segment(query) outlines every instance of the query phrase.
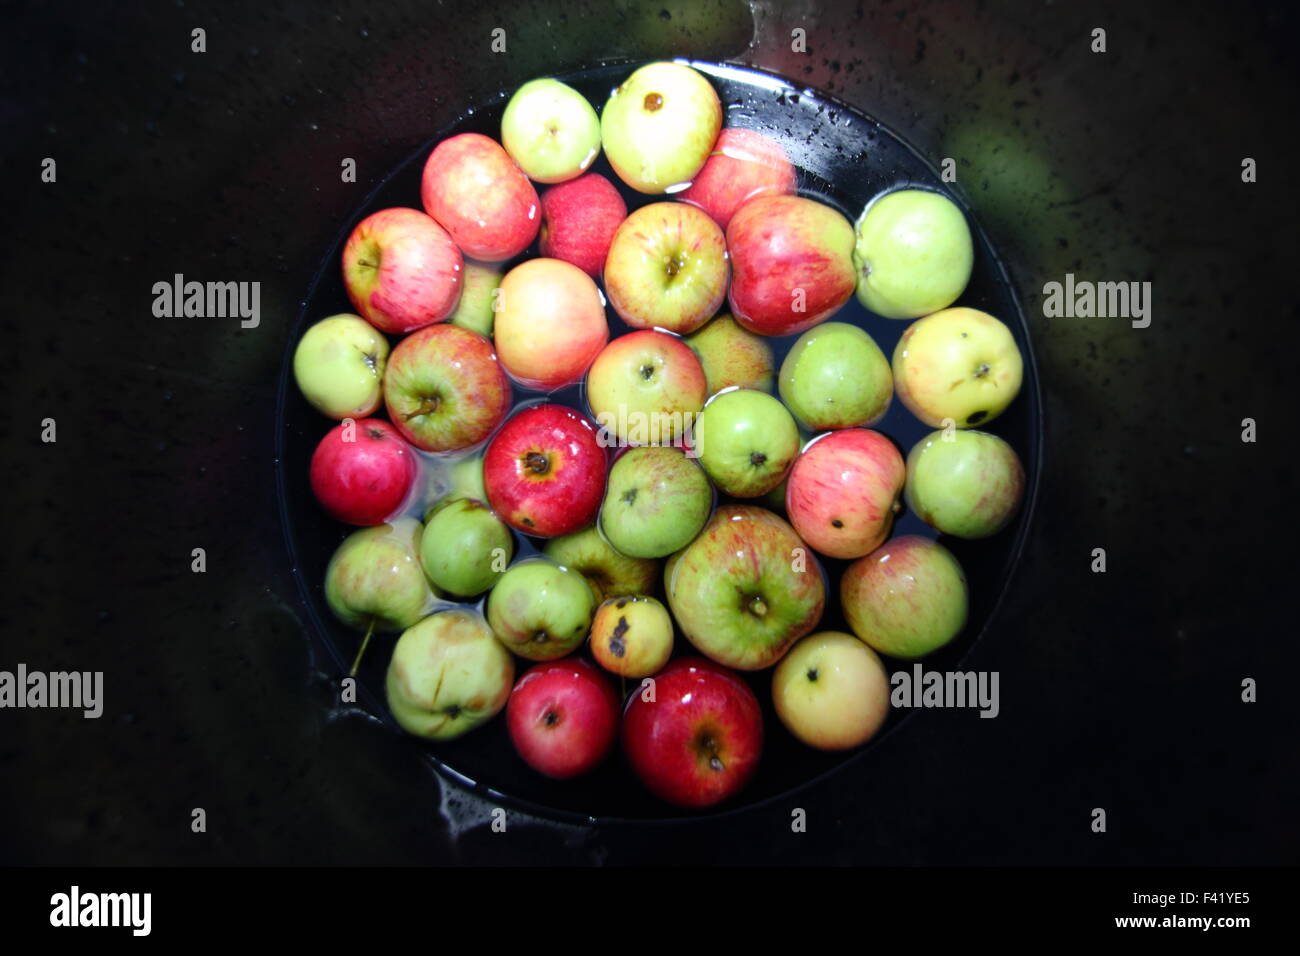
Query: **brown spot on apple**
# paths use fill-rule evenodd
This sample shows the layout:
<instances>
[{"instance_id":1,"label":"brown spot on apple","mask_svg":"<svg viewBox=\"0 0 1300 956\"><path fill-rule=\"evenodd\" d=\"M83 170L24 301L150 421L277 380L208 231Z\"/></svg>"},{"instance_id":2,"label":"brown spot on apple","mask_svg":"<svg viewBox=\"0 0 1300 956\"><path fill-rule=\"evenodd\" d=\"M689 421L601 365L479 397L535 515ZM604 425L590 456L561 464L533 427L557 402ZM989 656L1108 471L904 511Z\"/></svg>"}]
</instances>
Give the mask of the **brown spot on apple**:
<instances>
[{"instance_id":1,"label":"brown spot on apple","mask_svg":"<svg viewBox=\"0 0 1300 956\"><path fill-rule=\"evenodd\" d=\"M836 518L831 520L831 525L836 528L840 529L844 527L844 522L840 519Z\"/></svg>"},{"instance_id":2,"label":"brown spot on apple","mask_svg":"<svg viewBox=\"0 0 1300 956\"><path fill-rule=\"evenodd\" d=\"M620 617L611 635L609 647L612 654L616 657L621 658L625 655L626 649L624 638L629 628L627 620L625 616Z\"/></svg>"},{"instance_id":3,"label":"brown spot on apple","mask_svg":"<svg viewBox=\"0 0 1300 956\"><path fill-rule=\"evenodd\" d=\"M643 102L643 106L647 112L655 112L662 108L664 103L664 99L662 95L656 92L652 92L645 95Z\"/></svg>"}]
</instances>

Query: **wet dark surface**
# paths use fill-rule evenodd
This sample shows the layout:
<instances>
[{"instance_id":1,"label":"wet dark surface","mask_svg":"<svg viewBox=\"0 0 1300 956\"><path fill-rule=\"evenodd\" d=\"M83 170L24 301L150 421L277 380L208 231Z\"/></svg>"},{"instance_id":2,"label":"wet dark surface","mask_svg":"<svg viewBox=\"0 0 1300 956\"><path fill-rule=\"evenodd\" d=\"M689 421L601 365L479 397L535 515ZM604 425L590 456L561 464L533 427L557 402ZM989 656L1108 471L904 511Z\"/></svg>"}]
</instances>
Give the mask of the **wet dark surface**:
<instances>
[{"instance_id":1,"label":"wet dark surface","mask_svg":"<svg viewBox=\"0 0 1300 956\"><path fill-rule=\"evenodd\" d=\"M431 5L183 5L134 14L68 6L7 6L0 109L10 242L4 264L5 416L0 422L7 501L0 665L105 671L105 712L96 722L69 711L0 711L0 853L9 861L70 863L467 862L1292 863L1300 849L1290 678L1296 658L1289 598L1296 483L1290 431L1296 334L1295 207L1288 163L1295 154L1294 16L1282 6L845 4L566 4L450 12ZM273 436L276 379L286 340L321 255L373 185L465 107L539 74L668 54L754 64L853 102L903 134L934 162L956 158L959 188L1005 257L1026 308L1043 381L1047 435L1042 503L1012 592L966 666L1001 672L1001 716L989 721L963 710L917 713L851 767L785 801L712 823L587 828L516 817L506 836L486 827L491 808L440 782L411 743L360 714L332 712L331 666L312 651L275 515ZM194 280L261 281L261 326L243 331L234 319L154 319L152 285L179 272ZM1041 287L1070 273L1093 280L1153 282L1153 323L1042 317ZM1260 681L1259 704L1240 703L1245 677ZM358 183L340 182L342 158L357 159ZM57 444L39 442L44 417L57 419ZM790 833L794 807L808 811L808 833ZM1258 420L1259 441L1240 441L1242 418ZM807 30L807 55L789 49L794 26ZM58 160L56 184L38 179L45 156ZM1241 183L1245 156L1258 160L1259 182ZM1093 28L1107 29L1107 53L1089 51ZM1108 833L1090 831L1094 807L1107 809ZM190 572L194 547L207 549L207 573ZM207 810L207 833L190 832L194 807ZM207 53L190 52L193 28L206 29ZM1096 547L1107 549L1107 573L1089 572ZM507 53L489 52L495 27L506 30Z\"/></svg>"}]
</instances>

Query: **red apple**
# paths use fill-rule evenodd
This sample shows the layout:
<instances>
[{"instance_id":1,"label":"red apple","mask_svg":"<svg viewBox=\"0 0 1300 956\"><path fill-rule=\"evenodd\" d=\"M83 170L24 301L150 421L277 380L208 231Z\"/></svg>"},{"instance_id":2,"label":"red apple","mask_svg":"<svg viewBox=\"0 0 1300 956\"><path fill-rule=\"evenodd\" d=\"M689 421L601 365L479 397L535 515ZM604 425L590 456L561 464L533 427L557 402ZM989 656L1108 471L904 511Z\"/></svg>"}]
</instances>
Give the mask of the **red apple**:
<instances>
[{"instance_id":1,"label":"red apple","mask_svg":"<svg viewBox=\"0 0 1300 956\"><path fill-rule=\"evenodd\" d=\"M363 219L352 231L343 249L342 268L345 286L356 311L378 329L391 334L406 333L446 319L455 309L462 289L463 257L446 230L433 219L415 209L396 207L379 211Z\"/></svg>"},{"instance_id":2,"label":"red apple","mask_svg":"<svg viewBox=\"0 0 1300 956\"><path fill-rule=\"evenodd\" d=\"M369 418L338 425L326 434L315 450L310 465L310 480L313 491L324 509L338 521L359 526L372 526L385 523L402 507L417 476L418 466L416 455L397 431L385 420Z\"/></svg>"},{"instance_id":3,"label":"red apple","mask_svg":"<svg viewBox=\"0 0 1300 956\"><path fill-rule=\"evenodd\" d=\"M742 204L728 224L726 237L733 273L729 294L731 311L741 326L760 335L780 336L802 332L838 311L854 293L857 278L852 259L855 238L853 227L845 217L830 206L798 196L763 196Z\"/></svg>"},{"instance_id":4,"label":"red apple","mask_svg":"<svg viewBox=\"0 0 1300 956\"><path fill-rule=\"evenodd\" d=\"M662 799L679 806L698 809L713 806L735 795L749 782L757 768L763 744L763 723L759 703L749 686L735 674L703 658L679 658L670 662L654 679L653 700L648 700L650 687L635 691L625 708L622 741L630 765L649 790Z\"/></svg>"},{"instance_id":5,"label":"red apple","mask_svg":"<svg viewBox=\"0 0 1300 956\"><path fill-rule=\"evenodd\" d=\"M550 391L579 380L610 338L603 298L594 281L578 267L558 259L538 258L524 262L509 271L501 281L493 338L502 363L510 375L526 387Z\"/></svg>"},{"instance_id":6,"label":"red apple","mask_svg":"<svg viewBox=\"0 0 1300 956\"><path fill-rule=\"evenodd\" d=\"M735 211L746 201L766 195L788 195L794 193L797 185L795 171L783 147L776 141L755 131L741 128L726 128L721 131L709 158L688 189L681 193L679 198L700 207L725 231Z\"/></svg>"},{"instance_id":7,"label":"red apple","mask_svg":"<svg viewBox=\"0 0 1300 956\"><path fill-rule=\"evenodd\" d=\"M847 559L862 557L877 548L889 534L895 514L901 509L899 501L906 475L905 461L893 443L878 432L863 428L850 428L827 433L812 441L798 457L788 479L785 509L796 531L807 544L828 557Z\"/></svg>"},{"instance_id":8,"label":"red apple","mask_svg":"<svg viewBox=\"0 0 1300 956\"><path fill-rule=\"evenodd\" d=\"M537 772L556 779L569 779L589 772L605 759L614 744L619 724L619 699L609 681L592 665L579 657L539 664L527 671L515 685L506 708L507 727L514 746L522 759Z\"/></svg>"},{"instance_id":9,"label":"red apple","mask_svg":"<svg viewBox=\"0 0 1300 956\"><path fill-rule=\"evenodd\" d=\"M599 442L596 425L572 408L554 404L541 404L525 408L507 422L489 444L484 458L484 481L489 503L503 520L527 535L550 537L571 533L591 523L596 517L605 490L607 454Z\"/></svg>"},{"instance_id":10,"label":"red apple","mask_svg":"<svg viewBox=\"0 0 1300 956\"><path fill-rule=\"evenodd\" d=\"M478 133L463 133L442 141L431 153L422 172L422 200L425 211L446 229L464 254L472 258L492 262L510 259L524 251L532 243L540 225L540 204L533 185L499 143Z\"/></svg>"},{"instance_id":11,"label":"red apple","mask_svg":"<svg viewBox=\"0 0 1300 956\"><path fill-rule=\"evenodd\" d=\"M577 266L594 279L599 277L615 232L627 214L626 204L616 188L604 177L596 173L588 173L575 179L549 188L541 196L542 220L539 239L541 256L562 260Z\"/></svg>"}]
</instances>

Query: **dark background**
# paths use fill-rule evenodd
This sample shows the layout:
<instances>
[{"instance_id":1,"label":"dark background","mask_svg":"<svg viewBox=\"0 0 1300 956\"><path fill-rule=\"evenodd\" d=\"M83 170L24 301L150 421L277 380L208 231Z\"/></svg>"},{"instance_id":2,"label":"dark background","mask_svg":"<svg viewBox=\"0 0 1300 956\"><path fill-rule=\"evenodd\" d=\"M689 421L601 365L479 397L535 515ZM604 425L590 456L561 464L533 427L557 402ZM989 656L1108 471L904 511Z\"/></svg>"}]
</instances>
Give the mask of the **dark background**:
<instances>
[{"instance_id":1,"label":"dark background","mask_svg":"<svg viewBox=\"0 0 1300 956\"><path fill-rule=\"evenodd\" d=\"M1294 17L1285 4L641 3L546 4L1 4L0 113L7 234L0 299L4 511L0 666L105 671L105 714L95 722L68 711L0 711L0 860L15 863L705 862L1294 864L1298 853L1294 603L1296 296ZM410 743L359 714L331 712L331 676L306 634L276 515L272 461L275 389L292 322L322 253L376 181L464 108L530 78L606 60L674 56L753 63L852 102L904 134L930 158L957 157L960 187L1008 262L1030 319L1045 396L1047 440L1041 504L1022 565L993 629L964 666L1001 672L1002 715L924 711L832 779L777 804L716 822L597 830L512 816L507 836L490 832L486 807L440 780ZM151 285L179 271L189 278L262 282L262 326L242 331L235 320L153 318ZM1090 280L1153 282L1153 324L1139 331L1121 319L1043 319L1041 287L1069 272ZM340 182L341 157L357 158L358 183ZM207 548L207 574L190 573L191 548ZM1259 703L1240 702L1242 678L1259 681ZM808 833L790 833L791 808L808 811ZM43 157L57 158L58 183L40 183ZM506 29L508 54L488 52L493 28ZM1241 159L1257 159L1259 182L1241 183ZM58 420L58 443L39 442L45 416ZM807 30L807 55L789 51L794 26ZM1108 573L1089 572L1094 547L1107 549ZM1108 53L1090 52L1092 28L1106 28ZM1242 418L1258 421L1258 442L1240 442ZM207 810L207 834L190 832L193 807ZM1090 831L1092 808L1107 809L1108 832ZM190 52L192 28L207 30L207 53Z\"/></svg>"}]
</instances>

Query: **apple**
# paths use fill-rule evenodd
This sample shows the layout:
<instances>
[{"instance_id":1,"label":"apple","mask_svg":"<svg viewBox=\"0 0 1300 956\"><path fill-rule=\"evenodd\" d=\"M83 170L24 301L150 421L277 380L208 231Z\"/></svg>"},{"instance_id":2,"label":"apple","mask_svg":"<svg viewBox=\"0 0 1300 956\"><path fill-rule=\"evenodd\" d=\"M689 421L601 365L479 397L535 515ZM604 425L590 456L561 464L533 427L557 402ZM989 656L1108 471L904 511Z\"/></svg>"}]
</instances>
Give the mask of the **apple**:
<instances>
[{"instance_id":1,"label":"apple","mask_svg":"<svg viewBox=\"0 0 1300 956\"><path fill-rule=\"evenodd\" d=\"M488 445L484 460L484 480L489 504L509 525L526 534L543 538L572 533L595 520L605 488L607 457L598 440L594 425L577 411L564 406L548 403L527 407L510 419Z\"/></svg>"},{"instance_id":2,"label":"apple","mask_svg":"<svg viewBox=\"0 0 1300 956\"><path fill-rule=\"evenodd\" d=\"M606 156L617 175L634 190L650 194L668 193L689 183L705 163L717 139L724 118L719 98L708 80L697 71L680 63L658 62L639 67L610 96L601 115L601 134Z\"/></svg>"},{"instance_id":3,"label":"apple","mask_svg":"<svg viewBox=\"0 0 1300 956\"><path fill-rule=\"evenodd\" d=\"M949 419L960 429L992 421L1013 401L1021 386L1023 370L1022 356L1008 327L986 312L968 308L950 308L927 316L911 324L900 338L893 355L893 371L897 396L918 419L934 428L944 427Z\"/></svg>"},{"instance_id":4,"label":"apple","mask_svg":"<svg viewBox=\"0 0 1300 956\"><path fill-rule=\"evenodd\" d=\"M809 443L793 466L787 488L786 511L796 531L812 548L829 557L845 559L862 557L877 548L887 537L900 504L906 473L904 459L890 440L877 432L860 427L829 432Z\"/></svg>"},{"instance_id":5,"label":"apple","mask_svg":"<svg viewBox=\"0 0 1300 956\"><path fill-rule=\"evenodd\" d=\"M466 448L483 441L504 418L511 404L511 387L487 338L457 326L442 324L416 332L402 340L391 354L384 378L385 401L390 420L408 441L425 451L443 452Z\"/></svg>"},{"instance_id":6,"label":"apple","mask_svg":"<svg viewBox=\"0 0 1300 956\"><path fill-rule=\"evenodd\" d=\"M609 681L597 668L579 658L536 664L521 677L510 695L506 710L506 722L512 742L523 761L543 775L556 779L570 779L590 772L608 756L616 742L620 719L620 701Z\"/></svg>"},{"instance_id":7,"label":"apple","mask_svg":"<svg viewBox=\"0 0 1300 956\"><path fill-rule=\"evenodd\" d=\"M424 618L399 636L387 672L385 686L389 709L397 723L410 734L433 740L449 740L460 736L487 722L506 706L514 676L514 662L479 614L468 608L452 607Z\"/></svg>"},{"instance_id":8,"label":"apple","mask_svg":"<svg viewBox=\"0 0 1300 956\"><path fill-rule=\"evenodd\" d=\"M643 329L658 328L681 334L692 333L711 318L725 299L729 272L726 241L722 230L700 209L680 202L661 202L643 206L626 217L614 235L603 270L605 290L616 312L630 326Z\"/></svg>"},{"instance_id":9,"label":"apple","mask_svg":"<svg viewBox=\"0 0 1300 956\"><path fill-rule=\"evenodd\" d=\"M795 171L784 148L773 139L753 130L738 128L724 128L720 133L709 158L688 188L680 194L680 199L700 207L724 230L737 209L746 201L765 195L786 195L795 193L797 183Z\"/></svg>"},{"instance_id":10,"label":"apple","mask_svg":"<svg viewBox=\"0 0 1300 956\"><path fill-rule=\"evenodd\" d=\"M516 381L529 388L550 391L578 381L610 338L603 297L593 280L578 267L558 259L536 258L521 263L506 274L500 285L494 339L503 366Z\"/></svg>"},{"instance_id":11,"label":"apple","mask_svg":"<svg viewBox=\"0 0 1300 956\"><path fill-rule=\"evenodd\" d=\"M857 224L853 259L857 274L857 297L865 308L890 320L916 318L948 307L962 294L969 280L973 263L973 241L964 214L948 197L924 189L900 189L877 197L867 205Z\"/></svg>"},{"instance_id":12,"label":"apple","mask_svg":"<svg viewBox=\"0 0 1300 956\"><path fill-rule=\"evenodd\" d=\"M449 234L438 222L418 210L398 207L381 210L365 218L354 228L343 249L342 268L346 290L357 312L379 330L391 334L406 333L446 319L455 308L461 291L463 256Z\"/></svg>"},{"instance_id":13,"label":"apple","mask_svg":"<svg viewBox=\"0 0 1300 956\"><path fill-rule=\"evenodd\" d=\"M659 562L649 559L637 559L621 554L603 537L594 525L582 530L547 541L542 552L558 563L581 573L588 580L596 603L617 595L647 595L654 592L659 571Z\"/></svg>"},{"instance_id":14,"label":"apple","mask_svg":"<svg viewBox=\"0 0 1300 956\"><path fill-rule=\"evenodd\" d=\"M954 555L939 543L919 536L907 535L894 538L875 551L848 566L840 580L841 606L853 633L877 651L895 658L918 659L949 643L963 628L967 620L968 600L965 576Z\"/></svg>"},{"instance_id":15,"label":"apple","mask_svg":"<svg viewBox=\"0 0 1300 956\"><path fill-rule=\"evenodd\" d=\"M421 539L420 556L422 565L431 582L446 593L465 597L475 596L489 589L506 569L514 551L514 539L506 525L482 502L471 498L457 498L447 502L429 517Z\"/></svg>"},{"instance_id":16,"label":"apple","mask_svg":"<svg viewBox=\"0 0 1300 956\"><path fill-rule=\"evenodd\" d=\"M448 319L450 323L477 333L487 338L492 337L498 290L503 274L495 264L465 260L461 296L455 310Z\"/></svg>"},{"instance_id":17,"label":"apple","mask_svg":"<svg viewBox=\"0 0 1300 956\"><path fill-rule=\"evenodd\" d=\"M375 327L356 315L340 314L320 320L308 329L295 350L293 368L296 383L306 400L319 412L333 419L363 418L376 411L382 398L382 380L389 353L389 342Z\"/></svg>"},{"instance_id":18,"label":"apple","mask_svg":"<svg viewBox=\"0 0 1300 956\"><path fill-rule=\"evenodd\" d=\"M733 271L729 300L732 314L745 329L760 335L781 336L805 331L838 311L854 293L855 275L852 257L854 238L853 227L843 215L831 207L801 196L762 196L743 204L731 218L725 234Z\"/></svg>"},{"instance_id":19,"label":"apple","mask_svg":"<svg viewBox=\"0 0 1300 956\"><path fill-rule=\"evenodd\" d=\"M712 505L712 490L705 474L681 449L665 446L632 447L614 463L609 473L605 498L600 513L600 527L608 541L621 553L635 558L661 558L681 549L695 537L707 521Z\"/></svg>"},{"instance_id":20,"label":"apple","mask_svg":"<svg viewBox=\"0 0 1300 956\"><path fill-rule=\"evenodd\" d=\"M702 809L716 805L739 793L756 773L763 746L763 720L758 700L742 678L698 657L673 660L655 679L653 698L644 691L633 694L624 709L622 742L629 764L647 788L659 798L683 808Z\"/></svg>"},{"instance_id":21,"label":"apple","mask_svg":"<svg viewBox=\"0 0 1300 956\"><path fill-rule=\"evenodd\" d=\"M608 344L595 359L588 373L586 390L588 403L596 420L602 427L602 437L606 442L637 443L670 442L685 433L704 405L707 389L705 375L696 354L678 338L660 331L642 330L621 336Z\"/></svg>"},{"instance_id":22,"label":"apple","mask_svg":"<svg viewBox=\"0 0 1300 956\"><path fill-rule=\"evenodd\" d=\"M600 277L615 233L627 215L626 204L616 188L603 176L597 173L587 173L575 179L549 188L541 194L542 220L539 236L540 255L565 261L577 266L594 279Z\"/></svg>"},{"instance_id":23,"label":"apple","mask_svg":"<svg viewBox=\"0 0 1300 956\"><path fill-rule=\"evenodd\" d=\"M975 430L935 431L915 444L908 455L905 494L908 507L928 524L943 533L966 539L989 537L1006 527L1019 509L1025 486L1024 469L1014 449L998 436Z\"/></svg>"},{"instance_id":24,"label":"apple","mask_svg":"<svg viewBox=\"0 0 1300 956\"><path fill-rule=\"evenodd\" d=\"M699 651L719 663L742 670L758 670L772 665L801 637L810 632L819 621L825 604L825 586L819 565L790 525L770 511L747 505L728 505L718 508L702 532L664 567L667 600L683 633Z\"/></svg>"},{"instance_id":25,"label":"apple","mask_svg":"<svg viewBox=\"0 0 1300 956\"><path fill-rule=\"evenodd\" d=\"M807 636L795 645L775 668L772 681L773 703L779 719L796 738L814 748L831 751L856 747L873 737L887 719L890 709L890 682L883 662L871 648L850 634L827 631Z\"/></svg>"},{"instance_id":26,"label":"apple","mask_svg":"<svg viewBox=\"0 0 1300 956\"><path fill-rule=\"evenodd\" d=\"M818 431L874 424L886 414L893 396L893 382L889 360L869 334L857 326L836 322L825 322L803 333L782 362L779 383L780 397L803 428Z\"/></svg>"},{"instance_id":27,"label":"apple","mask_svg":"<svg viewBox=\"0 0 1300 956\"><path fill-rule=\"evenodd\" d=\"M711 396L726 388L737 387L770 392L773 386L775 362L772 349L767 340L744 329L730 315L721 314L684 339L687 345L697 354L705 375L707 394Z\"/></svg>"},{"instance_id":28,"label":"apple","mask_svg":"<svg viewBox=\"0 0 1300 956\"><path fill-rule=\"evenodd\" d=\"M582 575L544 558L536 558L515 563L501 576L489 594L487 602L487 619L494 633L509 650L530 660L549 660L565 656L581 644L587 634L594 608L591 589Z\"/></svg>"},{"instance_id":29,"label":"apple","mask_svg":"<svg viewBox=\"0 0 1300 956\"><path fill-rule=\"evenodd\" d=\"M800 439L796 423L784 406L770 394L750 389L735 389L722 392L710 399L696 423L693 433L694 451L708 475L725 494L740 498L753 498L767 493L784 478L799 453Z\"/></svg>"},{"instance_id":30,"label":"apple","mask_svg":"<svg viewBox=\"0 0 1300 956\"><path fill-rule=\"evenodd\" d=\"M557 183L575 178L585 172L600 153L600 122L592 106L578 91L552 77L525 82L512 96L502 116L502 144L509 155L531 179L544 183Z\"/></svg>"},{"instance_id":31,"label":"apple","mask_svg":"<svg viewBox=\"0 0 1300 956\"><path fill-rule=\"evenodd\" d=\"M421 189L423 207L428 214L445 228L465 256L488 262L508 260L522 253L533 242L540 224L539 201L533 185L501 146L489 137L476 133L463 133L444 140L433 149L423 170Z\"/></svg>"},{"instance_id":32,"label":"apple","mask_svg":"<svg viewBox=\"0 0 1300 956\"><path fill-rule=\"evenodd\" d=\"M417 477L419 466L415 454L404 439L388 422L378 419L364 419L356 422L339 424L323 437L313 454L310 465L310 482L315 496L327 513L336 520L349 524L367 526L382 524L401 509Z\"/></svg>"},{"instance_id":33,"label":"apple","mask_svg":"<svg viewBox=\"0 0 1300 956\"><path fill-rule=\"evenodd\" d=\"M657 600L649 596L621 595L605 600L596 611L591 628L590 643L591 650L598 663L607 670L622 677L638 679L656 674L669 661L673 648L673 624L667 609Z\"/></svg>"},{"instance_id":34,"label":"apple","mask_svg":"<svg viewBox=\"0 0 1300 956\"><path fill-rule=\"evenodd\" d=\"M472 454L452 462L440 461L428 469L430 474L423 500L425 523L442 505L459 498L466 498L486 503L487 497L483 477L483 458L481 454Z\"/></svg>"},{"instance_id":35,"label":"apple","mask_svg":"<svg viewBox=\"0 0 1300 956\"><path fill-rule=\"evenodd\" d=\"M363 631L397 632L411 626L432 609L437 598L420 566L418 551L422 525L413 518L398 518L387 524L365 528L352 533L336 549L326 569L324 588L327 604L338 619L352 630Z\"/></svg>"}]
</instances>

